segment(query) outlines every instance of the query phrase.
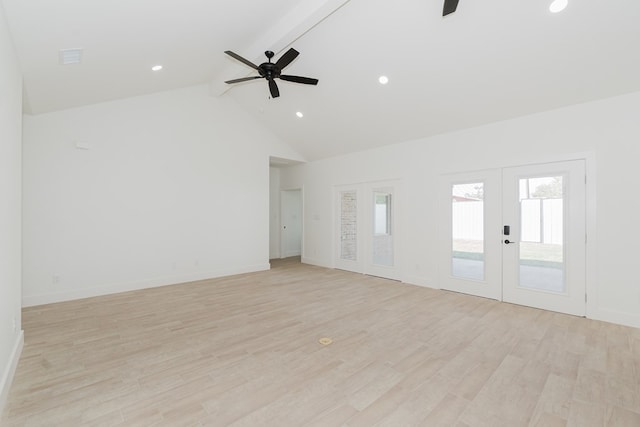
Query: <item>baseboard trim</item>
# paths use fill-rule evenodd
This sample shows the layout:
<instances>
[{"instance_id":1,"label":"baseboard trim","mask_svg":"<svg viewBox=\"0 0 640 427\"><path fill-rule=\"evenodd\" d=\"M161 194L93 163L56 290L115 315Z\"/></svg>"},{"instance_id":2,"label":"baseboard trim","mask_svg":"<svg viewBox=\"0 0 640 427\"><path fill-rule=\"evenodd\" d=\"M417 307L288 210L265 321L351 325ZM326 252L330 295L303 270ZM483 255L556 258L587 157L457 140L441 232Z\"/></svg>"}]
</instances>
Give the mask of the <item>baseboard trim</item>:
<instances>
[{"instance_id":1,"label":"baseboard trim","mask_svg":"<svg viewBox=\"0 0 640 427\"><path fill-rule=\"evenodd\" d=\"M301 255L300 251L294 251L290 252L286 252L282 253L280 257L278 257L282 259L291 257L302 256Z\"/></svg>"},{"instance_id":2,"label":"baseboard trim","mask_svg":"<svg viewBox=\"0 0 640 427\"><path fill-rule=\"evenodd\" d=\"M22 351L24 343L24 331L20 331L16 338L16 341L7 365L4 369L0 386L0 418L1 418L5 408L8 399L9 393Z\"/></svg>"},{"instance_id":3,"label":"baseboard trim","mask_svg":"<svg viewBox=\"0 0 640 427\"><path fill-rule=\"evenodd\" d=\"M636 314L615 311L613 310L598 308L589 318L593 319L636 328L640 328L640 315Z\"/></svg>"},{"instance_id":4,"label":"baseboard trim","mask_svg":"<svg viewBox=\"0 0 640 427\"><path fill-rule=\"evenodd\" d=\"M301 260L302 263L326 268L330 268L330 269L334 268L333 266L318 260L310 258L302 257Z\"/></svg>"},{"instance_id":5,"label":"baseboard trim","mask_svg":"<svg viewBox=\"0 0 640 427\"><path fill-rule=\"evenodd\" d=\"M55 293L23 296L23 307L28 307L54 303L107 295L138 290L171 285L202 280L217 278L269 270L271 264L265 263L255 265L238 267L186 275L172 276L141 281L117 284L68 291Z\"/></svg>"},{"instance_id":6,"label":"baseboard trim","mask_svg":"<svg viewBox=\"0 0 640 427\"><path fill-rule=\"evenodd\" d=\"M403 281L401 282L405 283L422 287L439 290L442 288L433 285L422 277L418 276L405 276Z\"/></svg>"}]
</instances>

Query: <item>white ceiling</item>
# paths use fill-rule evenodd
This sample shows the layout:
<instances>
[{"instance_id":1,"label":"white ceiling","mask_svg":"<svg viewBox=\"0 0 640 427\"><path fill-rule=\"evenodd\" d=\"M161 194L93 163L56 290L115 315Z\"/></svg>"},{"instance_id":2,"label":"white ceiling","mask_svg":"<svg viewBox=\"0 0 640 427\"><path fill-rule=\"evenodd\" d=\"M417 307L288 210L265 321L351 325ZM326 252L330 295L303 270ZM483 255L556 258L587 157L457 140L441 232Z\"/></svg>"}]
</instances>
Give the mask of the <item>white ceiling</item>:
<instances>
[{"instance_id":1,"label":"white ceiling","mask_svg":"<svg viewBox=\"0 0 640 427\"><path fill-rule=\"evenodd\" d=\"M23 70L27 108L34 114L209 82L213 96L231 96L257 119L310 160L465 128L568 105L640 90L640 0L569 0L569 8L557 15L547 11L551 0L461 0L456 14L442 18L442 0L218 0L2 0ZM287 68L285 73L319 78L318 87L279 81L281 98L271 99L264 79L235 85L229 91L222 81L252 74L250 69L223 54L229 49L259 64L264 58L263 50L282 51L293 46L302 54ZM84 48L83 64L59 66L58 50L67 48ZM390 83L384 87L376 81L381 74L389 75ZM150 67L160 62L165 68L160 73L150 72ZM306 116L299 120L294 112L302 111Z\"/></svg>"}]
</instances>

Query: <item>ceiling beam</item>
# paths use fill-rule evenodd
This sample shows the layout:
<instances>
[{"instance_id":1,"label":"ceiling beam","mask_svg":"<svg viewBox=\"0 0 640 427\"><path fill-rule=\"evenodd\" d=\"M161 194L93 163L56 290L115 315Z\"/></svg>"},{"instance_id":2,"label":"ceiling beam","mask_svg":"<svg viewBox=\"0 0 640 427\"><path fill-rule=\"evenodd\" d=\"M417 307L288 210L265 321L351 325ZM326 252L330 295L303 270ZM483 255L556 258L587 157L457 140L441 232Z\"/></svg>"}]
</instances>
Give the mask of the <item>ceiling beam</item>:
<instances>
[{"instance_id":1,"label":"ceiling beam","mask_svg":"<svg viewBox=\"0 0 640 427\"><path fill-rule=\"evenodd\" d=\"M262 52L267 49L274 51L278 55L297 40L350 1L351 0L307 0L300 3L278 21L265 33L243 52L236 52L243 56L248 52L260 54L252 60L256 65L266 61ZM210 92L212 96L222 96L232 85L225 84L224 81L247 76L252 73L248 70L239 74L238 65L233 63L230 58L229 65L225 66L221 72L216 74L210 81Z\"/></svg>"}]
</instances>

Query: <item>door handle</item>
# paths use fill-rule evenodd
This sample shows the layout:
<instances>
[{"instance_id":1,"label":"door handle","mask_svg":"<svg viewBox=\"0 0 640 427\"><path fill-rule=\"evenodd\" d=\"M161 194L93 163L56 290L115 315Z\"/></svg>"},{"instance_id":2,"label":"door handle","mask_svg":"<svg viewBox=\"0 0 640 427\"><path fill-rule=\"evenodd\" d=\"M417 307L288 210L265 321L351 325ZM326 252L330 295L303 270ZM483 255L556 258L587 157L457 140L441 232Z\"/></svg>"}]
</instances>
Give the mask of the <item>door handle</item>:
<instances>
[{"instance_id":1,"label":"door handle","mask_svg":"<svg viewBox=\"0 0 640 427\"><path fill-rule=\"evenodd\" d=\"M516 242L508 240L507 238L505 241L504 239L504 243L507 244L515 244Z\"/></svg>"}]
</instances>

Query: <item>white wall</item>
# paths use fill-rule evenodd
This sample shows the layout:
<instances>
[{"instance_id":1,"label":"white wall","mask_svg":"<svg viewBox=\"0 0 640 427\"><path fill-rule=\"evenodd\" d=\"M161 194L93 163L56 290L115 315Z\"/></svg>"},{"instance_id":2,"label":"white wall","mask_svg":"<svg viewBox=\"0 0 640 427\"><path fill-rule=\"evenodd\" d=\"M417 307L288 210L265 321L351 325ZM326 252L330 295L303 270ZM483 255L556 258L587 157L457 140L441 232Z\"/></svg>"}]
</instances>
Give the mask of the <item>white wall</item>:
<instances>
[{"instance_id":1,"label":"white wall","mask_svg":"<svg viewBox=\"0 0 640 427\"><path fill-rule=\"evenodd\" d=\"M588 202L592 255L588 260L588 313L591 317L640 327L640 289L638 277L640 199L635 175L640 157L640 92L628 95L543 113L466 130L310 163L282 170L281 186L294 188L305 186L305 262L327 266L333 266L332 243L332 193L334 185L398 178L403 180L405 199L400 220L405 233L401 241L403 257L399 260L405 281L438 288L437 253L438 231L436 198L438 175L447 172L457 172L549 161L559 158L571 158L575 153L591 155L587 164L591 191Z\"/></svg>"},{"instance_id":2,"label":"white wall","mask_svg":"<svg viewBox=\"0 0 640 427\"><path fill-rule=\"evenodd\" d=\"M35 116L25 116L24 126L24 305L31 305L264 269L269 268L269 156L301 159L298 155L255 122L230 99L209 97L206 85Z\"/></svg>"},{"instance_id":3,"label":"white wall","mask_svg":"<svg viewBox=\"0 0 640 427\"><path fill-rule=\"evenodd\" d=\"M23 338L21 327L21 139L22 79L5 19L3 7L0 3L0 415L4 407L15 368L17 364L22 346Z\"/></svg>"}]
</instances>

